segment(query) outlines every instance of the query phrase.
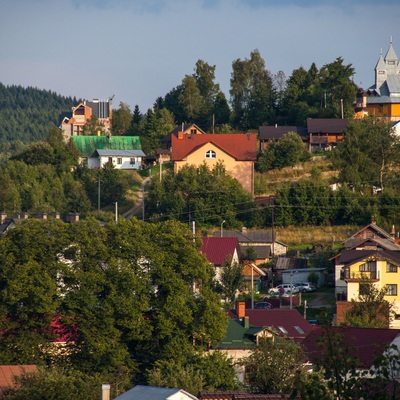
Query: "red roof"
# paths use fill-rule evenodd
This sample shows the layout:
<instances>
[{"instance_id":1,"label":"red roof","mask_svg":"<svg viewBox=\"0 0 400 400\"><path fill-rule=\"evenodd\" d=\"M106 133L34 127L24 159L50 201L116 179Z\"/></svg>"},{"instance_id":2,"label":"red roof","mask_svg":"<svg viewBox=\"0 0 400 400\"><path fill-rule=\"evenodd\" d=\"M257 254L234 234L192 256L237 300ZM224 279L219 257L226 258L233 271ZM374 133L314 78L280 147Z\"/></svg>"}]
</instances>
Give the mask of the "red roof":
<instances>
[{"instance_id":1,"label":"red roof","mask_svg":"<svg viewBox=\"0 0 400 400\"><path fill-rule=\"evenodd\" d=\"M172 135L172 161L179 161L183 160L194 151L207 144L212 143L223 151L239 161L255 161L257 157L257 134L203 134L201 135L185 135L181 138Z\"/></svg>"},{"instance_id":2,"label":"red roof","mask_svg":"<svg viewBox=\"0 0 400 400\"><path fill-rule=\"evenodd\" d=\"M349 355L359 360L360 362L359 368L370 368L373 364L375 356L382 355L386 347L394 341L400 333L400 330L395 329L373 328L339 327L329 327L315 326L311 333L306 337L302 343L309 361L313 362L319 359L323 359L326 354L326 348L318 344L322 337L329 333L343 335L343 344L348 351Z\"/></svg>"},{"instance_id":3,"label":"red roof","mask_svg":"<svg viewBox=\"0 0 400 400\"><path fill-rule=\"evenodd\" d=\"M311 332L313 328L296 309L245 309L245 315L249 317L249 322L251 326L262 327L273 327L280 335L284 335L297 341L301 341Z\"/></svg>"},{"instance_id":4,"label":"red roof","mask_svg":"<svg viewBox=\"0 0 400 400\"><path fill-rule=\"evenodd\" d=\"M239 256L239 252L238 248L239 244L237 237L202 237L203 246L200 248L200 252L206 255L207 260L211 263L217 266L222 265L228 256L233 256L236 249Z\"/></svg>"},{"instance_id":5,"label":"red roof","mask_svg":"<svg viewBox=\"0 0 400 400\"><path fill-rule=\"evenodd\" d=\"M11 387L15 387L14 378L21 375L25 373L33 373L37 372L37 365L0 365L0 395L4 389Z\"/></svg>"}]
</instances>

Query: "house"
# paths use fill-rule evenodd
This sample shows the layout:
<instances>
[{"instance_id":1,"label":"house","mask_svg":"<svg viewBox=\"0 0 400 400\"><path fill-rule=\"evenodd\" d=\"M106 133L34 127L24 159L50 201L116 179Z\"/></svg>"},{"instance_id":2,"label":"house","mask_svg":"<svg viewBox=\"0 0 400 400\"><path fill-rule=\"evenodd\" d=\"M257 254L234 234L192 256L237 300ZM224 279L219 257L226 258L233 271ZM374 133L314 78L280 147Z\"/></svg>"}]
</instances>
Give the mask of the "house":
<instances>
[{"instance_id":1,"label":"house","mask_svg":"<svg viewBox=\"0 0 400 400\"><path fill-rule=\"evenodd\" d=\"M182 389L172 388L165 388L150 386L138 385L119 396L113 400L198 400L198 398L189 393Z\"/></svg>"},{"instance_id":2,"label":"house","mask_svg":"<svg viewBox=\"0 0 400 400\"><path fill-rule=\"evenodd\" d=\"M195 124L191 123L186 124L182 123L181 125L176 127L167 135L163 138L162 137L161 142L163 149L166 149L170 151L172 146L172 136L178 137L180 135L187 135L206 134L206 132L205 132Z\"/></svg>"},{"instance_id":3,"label":"house","mask_svg":"<svg viewBox=\"0 0 400 400\"><path fill-rule=\"evenodd\" d=\"M269 142L274 141L279 141L282 137L284 135L290 132L296 133L301 137L303 141L307 141L307 131L305 127L293 126L281 126L276 125L272 126L260 126L258 129L258 133L260 145L259 150L264 151L267 147Z\"/></svg>"},{"instance_id":4,"label":"house","mask_svg":"<svg viewBox=\"0 0 400 400\"><path fill-rule=\"evenodd\" d=\"M294 398L288 394L250 394L246 392L240 391L204 391L199 394L199 400L288 400ZM300 400L300 396L296 396L295 399Z\"/></svg>"},{"instance_id":5,"label":"house","mask_svg":"<svg viewBox=\"0 0 400 400\"><path fill-rule=\"evenodd\" d=\"M246 228L242 228L242 231L231 231L227 230L223 232L223 237L237 237L242 253L245 257L247 249L251 248L255 251L256 259L254 262L257 266L264 263L268 262L272 257L286 254L288 247L289 246L275 239L276 238L275 232L263 230L261 231L251 231ZM220 231L214 231L214 237L222 236Z\"/></svg>"},{"instance_id":6,"label":"house","mask_svg":"<svg viewBox=\"0 0 400 400\"><path fill-rule=\"evenodd\" d=\"M250 394L246 392L238 391L205 391L200 393L199 400L287 400L292 399L292 396L288 394ZM295 399L300 400L300 396L296 396Z\"/></svg>"},{"instance_id":7,"label":"house","mask_svg":"<svg viewBox=\"0 0 400 400\"><path fill-rule=\"evenodd\" d=\"M392 44L392 39L390 39L390 45L384 58L381 52L375 68L375 83L366 90L360 88L357 94L357 98L355 106L355 113L354 118L358 119L362 118L366 115L370 115L385 118L388 122L393 121L400 121L400 63Z\"/></svg>"},{"instance_id":8,"label":"house","mask_svg":"<svg viewBox=\"0 0 400 400\"><path fill-rule=\"evenodd\" d=\"M249 317L249 325L256 327L267 327L278 335L286 337L301 343L313 328L296 309L284 309L274 308L270 310L268 309L255 309L247 308L245 302L238 302L235 310L232 310L229 314L230 318L236 318L241 320L245 317Z\"/></svg>"},{"instance_id":9,"label":"house","mask_svg":"<svg viewBox=\"0 0 400 400\"><path fill-rule=\"evenodd\" d=\"M105 100L94 99L93 101L84 101L73 107L71 113L64 113L61 117L60 127L63 133L64 140L68 142L72 136L78 136L83 134L83 129L92 116L96 117L98 121L103 127L105 132L108 133L111 131L112 107L112 97Z\"/></svg>"},{"instance_id":10,"label":"house","mask_svg":"<svg viewBox=\"0 0 400 400\"><path fill-rule=\"evenodd\" d=\"M349 121L345 119L321 118L307 118L307 127L309 151L312 152L331 150L340 142L344 140L344 132L348 125Z\"/></svg>"},{"instance_id":11,"label":"house","mask_svg":"<svg viewBox=\"0 0 400 400\"><path fill-rule=\"evenodd\" d=\"M115 169L132 170L138 170L142 168L142 161L145 156L142 150L122 150L106 149L102 150L98 149L88 158L88 169L98 169L103 168L109 161L113 164Z\"/></svg>"},{"instance_id":12,"label":"house","mask_svg":"<svg viewBox=\"0 0 400 400\"><path fill-rule=\"evenodd\" d=\"M252 351L256 348L258 341L262 338L273 338L275 334L274 332L265 327L257 327L250 324L248 316L241 319L237 318L229 318L227 329L224 339L213 345L209 350L210 353L217 351L222 353L229 357L233 362L237 362L251 355ZM237 363L235 367L236 371L236 375L239 380L243 382L245 372L244 367Z\"/></svg>"},{"instance_id":13,"label":"house","mask_svg":"<svg viewBox=\"0 0 400 400\"><path fill-rule=\"evenodd\" d=\"M400 296L399 292L400 278L400 246L395 242L394 233L390 234L386 232L374 223L371 223L354 234L344 242L344 250L334 257L335 263L335 290L337 301L337 323L343 322L345 313L350 306L350 300L357 300L363 285L366 281L374 285L375 288L379 290L385 288L386 292L384 299L393 304L393 310L396 315L400 315ZM390 322L390 328L400 327L400 320L397 318Z\"/></svg>"},{"instance_id":14,"label":"house","mask_svg":"<svg viewBox=\"0 0 400 400\"><path fill-rule=\"evenodd\" d=\"M202 237L202 245L200 249L200 252L205 255L207 259L210 263L214 265L215 269L215 274L216 280L219 280L222 270L224 263L228 260L230 260L231 264L237 263L239 264L241 260L241 254L237 238L222 237Z\"/></svg>"},{"instance_id":15,"label":"house","mask_svg":"<svg viewBox=\"0 0 400 400\"><path fill-rule=\"evenodd\" d=\"M266 272L265 272L261 269L251 262L247 262L244 266L243 268L243 272L242 272L245 278L246 285L249 291L251 291L253 287L255 291L259 292L261 288L263 278L267 276Z\"/></svg>"},{"instance_id":16,"label":"house","mask_svg":"<svg viewBox=\"0 0 400 400\"><path fill-rule=\"evenodd\" d=\"M16 386L15 378L19 377L25 374L32 374L37 373L38 369L36 365L0 365L0 397L5 389L11 388Z\"/></svg>"},{"instance_id":17,"label":"house","mask_svg":"<svg viewBox=\"0 0 400 400\"><path fill-rule=\"evenodd\" d=\"M109 136L73 136L71 139L80 152L81 156L80 160L82 164L86 164L90 168L102 168L106 162L112 162L115 168L120 169L140 169L145 155L142 150L139 136Z\"/></svg>"},{"instance_id":18,"label":"house","mask_svg":"<svg viewBox=\"0 0 400 400\"><path fill-rule=\"evenodd\" d=\"M254 164L257 158L257 135L253 134L185 134L182 132L178 132L178 136L172 135L172 160L174 163L174 172L176 173L185 165L194 165L198 167L204 163L211 168L222 162L227 173L238 181L246 191L254 195Z\"/></svg>"},{"instance_id":19,"label":"house","mask_svg":"<svg viewBox=\"0 0 400 400\"><path fill-rule=\"evenodd\" d=\"M314 365L320 363L324 358L328 356L328 346L324 346L322 338L331 336L335 340L339 340L341 348L352 358L358 360L357 371L362 372L363 371L368 372L372 368L375 357L383 355L388 346L395 345L400 349L400 330L392 329L372 328L325 326L315 326L303 341L302 346L305 352L309 369L313 369Z\"/></svg>"}]
</instances>

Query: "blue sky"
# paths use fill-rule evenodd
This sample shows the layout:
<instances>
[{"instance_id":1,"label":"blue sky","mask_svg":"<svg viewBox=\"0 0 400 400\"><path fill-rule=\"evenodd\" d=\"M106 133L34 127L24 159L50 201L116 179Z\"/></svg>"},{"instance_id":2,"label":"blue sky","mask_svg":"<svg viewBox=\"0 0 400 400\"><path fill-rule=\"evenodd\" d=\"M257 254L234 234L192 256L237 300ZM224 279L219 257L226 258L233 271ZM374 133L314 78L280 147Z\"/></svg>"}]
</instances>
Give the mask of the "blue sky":
<instances>
[{"instance_id":1,"label":"blue sky","mask_svg":"<svg viewBox=\"0 0 400 400\"><path fill-rule=\"evenodd\" d=\"M394 0L254 0L80 0L0 0L0 82L6 85L30 86L53 91L62 95L88 99L106 99L114 94L113 107L118 107L120 102L125 102L133 109L136 103L144 113L151 107L157 97L162 96L181 83L185 75L192 74L196 61L200 59L216 67L216 79L228 99L233 60L249 58L251 51L258 48L271 74L282 70L288 76L301 65L307 70L314 61L319 68L341 56L346 64L352 64L356 71L354 82L366 88L374 83L374 69L381 50L386 54L391 36L396 53L400 57L400 0Z\"/></svg>"}]
</instances>

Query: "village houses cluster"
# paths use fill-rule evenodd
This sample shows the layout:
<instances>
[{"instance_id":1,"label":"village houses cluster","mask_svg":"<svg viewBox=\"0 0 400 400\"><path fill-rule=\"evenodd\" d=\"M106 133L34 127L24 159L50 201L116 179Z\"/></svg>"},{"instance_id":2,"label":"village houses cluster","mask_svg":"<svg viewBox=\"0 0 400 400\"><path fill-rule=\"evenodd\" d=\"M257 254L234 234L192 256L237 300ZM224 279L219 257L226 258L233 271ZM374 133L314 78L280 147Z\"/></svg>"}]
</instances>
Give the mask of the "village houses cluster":
<instances>
[{"instance_id":1,"label":"village houses cluster","mask_svg":"<svg viewBox=\"0 0 400 400\"><path fill-rule=\"evenodd\" d=\"M383 353L389 344L400 345L400 240L396 237L395 226L390 234L373 222L352 235L343 243L343 250L333 257L335 268L334 276L329 277L325 268L308 268L306 260L287 256L288 246L277 238L274 231L254 231L244 228L240 231L223 230L223 225L210 236L202 238L202 246L200 250L215 268L217 281L227 260L231 263L243 263L243 272L248 292L258 292L263 285L273 288L277 282L293 286L309 281L310 273L314 275L317 288L330 283L335 285L336 308L332 329L343 334L354 350L354 356L361 360L360 370L368 371L372 367L373 357ZM332 149L345 138L345 130L349 122L345 119L307 119L307 126L260 126L257 134L208 134L195 124L181 124L162 139L162 146L157 151L155 159L148 160L141 147L140 138L136 136L111 136L112 99L84 101L63 116L60 127L66 141L72 140L80 152L82 162L90 168L101 168L110 161L116 169L139 170L149 162L172 162L175 173L188 163L198 166L204 163L211 167L220 162L224 164L227 173L237 180L245 190L254 195L254 165L259 151L265 150L271 141L279 141L284 134L291 132L297 133L310 152ZM323 333L321 326L315 324L295 309L302 301L302 293L293 289L264 299L270 306L259 309L254 302L238 301L233 309L227 311L229 322L225 338L209 348L209 352L222 351L235 360L248 356L261 338L283 336L302 344L305 350L307 368L312 371L315 358L321 357L321 350L318 343ZM366 115L380 116L393 123L394 129L400 135L400 63L391 43L385 57L381 54L375 69L375 84L366 90L360 89L357 95L354 118L362 118ZM386 300L393 304L394 317L386 319L386 328L377 329L365 328L346 328L342 326L346 312L362 291L366 280L378 289L386 288ZM166 389L137 386L117 398L121 400L180 398L178 399L197 399L192 395L180 389ZM19 213L11 217L1 213L0 236L28 217L24 213ZM94 136L83 136L83 127L94 114L102 124L105 133ZM21 373L22 369L0 366L0 387L12 384L12 377ZM221 394L203 394L202 400L220 399ZM251 261L246 260L246 255L250 247L255 254ZM68 222L78 223L79 215L71 215ZM244 370L238 368L238 378L243 379ZM274 268L265 267L271 260L275 261ZM41 215L40 218L59 218L59 216ZM227 393L225 399L233 399ZM108 388L104 387L106 397Z\"/></svg>"}]
</instances>

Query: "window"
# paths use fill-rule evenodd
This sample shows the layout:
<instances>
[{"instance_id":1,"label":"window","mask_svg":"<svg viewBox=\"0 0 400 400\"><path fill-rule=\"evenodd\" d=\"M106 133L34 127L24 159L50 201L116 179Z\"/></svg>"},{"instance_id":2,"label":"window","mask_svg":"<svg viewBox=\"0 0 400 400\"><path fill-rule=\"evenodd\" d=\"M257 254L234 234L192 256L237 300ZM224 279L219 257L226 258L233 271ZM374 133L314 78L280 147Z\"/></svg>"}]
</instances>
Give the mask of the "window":
<instances>
[{"instance_id":1,"label":"window","mask_svg":"<svg viewBox=\"0 0 400 400\"><path fill-rule=\"evenodd\" d=\"M365 263L360 265L359 267L359 271L362 272L368 272L375 271L376 269L376 262L374 261L369 261Z\"/></svg>"},{"instance_id":2,"label":"window","mask_svg":"<svg viewBox=\"0 0 400 400\"><path fill-rule=\"evenodd\" d=\"M192 135L197 133L197 130L195 129L191 129L190 131L190 135L191 133Z\"/></svg>"},{"instance_id":3,"label":"window","mask_svg":"<svg viewBox=\"0 0 400 400\"><path fill-rule=\"evenodd\" d=\"M278 326L279 329L282 333L287 334L288 333L286 329L282 326Z\"/></svg>"},{"instance_id":4,"label":"window","mask_svg":"<svg viewBox=\"0 0 400 400\"><path fill-rule=\"evenodd\" d=\"M113 162L113 158L112 157L108 157L108 162L112 163Z\"/></svg>"},{"instance_id":5,"label":"window","mask_svg":"<svg viewBox=\"0 0 400 400\"><path fill-rule=\"evenodd\" d=\"M216 158L216 154L215 151L211 150L209 150L205 153L205 157L208 158Z\"/></svg>"},{"instance_id":6,"label":"window","mask_svg":"<svg viewBox=\"0 0 400 400\"><path fill-rule=\"evenodd\" d=\"M395 265L391 263L387 263L386 272L391 273L397 273L398 271L398 267Z\"/></svg>"},{"instance_id":7,"label":"window","mask_svg":"<svg viewBox=\"0 0 400 400\"><path fill-rule=\"evenodd\" d=\"M117 158L117 164L122 164L122 158Z\"/></svg>"},{"instance_id":8,"label":"window","mask_svg":"<svg viewBox=\"0 0 400 400\"><path fill-rule=\"evenodd\" d=\"M130 164L133 165L137 162L136 161L135 157L131 157L133 158L130 158Z\"/></svg>"},{"instance_id":9,"label":"window","mask_svg":"<svg viewBox=\"0 0 400 400\"><path fill-rule=\"evenodd\" d=\"M391 296L396 296L397 294L397 284L388 284L385 286L386 290L386 295Z\"/></svg>"},{"instance_id":10,"label":"window","mask_svg":"<svg viewBox=\"0 0 400 400\"><path fill-rule=\"evenodd\" d=\"M298 326L294 326L294 327L298 333L303 334L305 334L304 330L300 327Z\"/></svg>"}]
</instances>

